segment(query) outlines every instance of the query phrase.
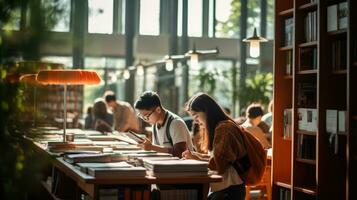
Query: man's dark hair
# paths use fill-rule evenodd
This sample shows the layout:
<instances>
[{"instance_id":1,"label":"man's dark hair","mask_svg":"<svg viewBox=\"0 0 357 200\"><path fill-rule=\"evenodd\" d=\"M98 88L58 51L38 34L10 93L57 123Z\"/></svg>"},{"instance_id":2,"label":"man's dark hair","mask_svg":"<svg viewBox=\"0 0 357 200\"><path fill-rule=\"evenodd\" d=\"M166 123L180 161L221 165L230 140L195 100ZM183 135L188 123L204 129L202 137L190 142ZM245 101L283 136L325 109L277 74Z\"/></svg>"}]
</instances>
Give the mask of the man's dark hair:
<instances>
[{"instance_id":1,"label":"man's dark hair","mask_svg":"<svg viewBox=\"0 0 357 200\"><path fill-rule=\"evenodd\" d=\"M146 91L138 98L134 105L135 110L136 109L145 110L150 110L157 107L162 107L161 105L161 101L159 96L157 93L150 91Z\"/></svg>"},{"instance_id":2,"label":"man's dark hair","mask_svg":"<svg viewBox=\"0 0 357 200\"><path fill-rule=\"evenodd\" d=\"M249 105L246 112L247 112L247 117L251 119L253 119L257 117L261 116L265 113L263 113L263 109L261 105L256 103L252 103L254 104Z\"/></svg>"},{"instance_id":3,"label":"man's dark hair","mask_svg":"<svg viewBox=\"0 0 357 200\"><path fill-rule=\"evenodd\" d=\"M104 98L106 99L104 100L108 103L112 101L116 101L116 95L113 93L109 93L111 94L106 94Z\"/></svg>"}]
</instances>

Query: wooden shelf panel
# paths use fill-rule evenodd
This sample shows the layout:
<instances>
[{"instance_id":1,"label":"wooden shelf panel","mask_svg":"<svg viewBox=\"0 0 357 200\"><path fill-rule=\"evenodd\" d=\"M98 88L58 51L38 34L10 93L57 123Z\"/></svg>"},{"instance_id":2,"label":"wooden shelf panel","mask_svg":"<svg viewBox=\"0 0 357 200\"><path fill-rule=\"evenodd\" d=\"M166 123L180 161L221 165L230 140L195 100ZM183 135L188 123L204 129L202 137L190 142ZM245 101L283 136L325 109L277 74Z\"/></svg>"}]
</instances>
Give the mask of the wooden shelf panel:
<instances>
[{"instance_id":1,"label":"wooden shelf panel","mask_svg":"<svg viewBox=\"0 0 357 200\"><path fill-rule=\"evenodd\" d=\"M299 48L310 47L314 47L318 45L318 42L316 41L310 41L312 42L307 42L299 44L298 46Z\"/></svg>"},{"instance_id":2,"label":"wooden shelf panel","mask_svg":"<svg viewBox=\"0 0 357 200\"><path fill-rule=\"evenodd\" d=\"M275 182L274 184L280 187L286 188L287 189L291 189L291 185L286 183L280 182Z\"/></svg>"},{"instance_id":3,"label":"wooden shelf panel","mask_svg":"<svg viewBox=\"0 0 357 200\"><path fill-rule=\"evenodd\" d=\"M282 51L288 51L293 50L293 46L283 46L285 47L280 47L279 50Z\"/></svg>"},{"instance_id":4,"label":"wooden shelf panel","mask_svg":"<svg viewBox=\"0 0 357 200\"><path fill-rule=\"evenodd\" d=\"M356 60L353 64L356 68L357 66L357 62Z\"/></svg>"},{"instance_id":5,"label":"wooden shelf panel","mask_svg":"<svg viewBox=\"0 0 357 200\"><path fill-rule=\"evenodd\" d=\"M340 35L347 34L347 29L341 29L339 30L327 32L327 35L331 36L335 36Z\"/></svg>"},{"instance_id":6,"label":"wooden shelf panel","mask_svg":"<svg viewBox=\"0 0 357 200\"><path fill-rule=\"evenodd\" d=\"M343 74L347 74L347 70L335 70L331 73L339 75Z\"/></svg>"},{"instance_id":7,"label":"wooden shelf panel","mask_svg":"<svg viewBox=\"0 0 357 200\"><path fill-rule=\"evenodd\" d=\"M309 11L318 9L317 8L317 2L311 2L306 4L305 4L298 7L299 10L304 10Z\"/></svg>"},{"instance_id":8,"label":"wooden shelf panel","mask_svg":"<svg viewBox=\"0 0 357 200\"><path fill-rule=\"evenodd\" d=\"M294 159L298 162L305 163L307 164L316 165L316 160L307 159L299 158Z\"/></svg>"},{"instance_id":9,"label":"wooden shelf panel","mask_svg":"<svg viewBox=\"0 0 357 200\"><path fill-rule=\"evenodd\" d=\"M298 71L298 74L317 74L317 69L313 69L309 70L306 70Z\"/></svg>"},{"instance_id":10,"label":"wooden shelf panel","mask_svg":"<svg viewBox=\"0 0 357 200\"><path fill-rule=\"evenodd\" d=\"M294 77L291 75L286 75L285 74L284 79L292 79Z\"/></svg>"},{"instance_id":11,"label":"wooden shelf panel","mask_svg":"<svg viewBox=\"0 0 357 200\"><path fill-rule=\"evenodd\" d=\"M307 131L301 130L296 130L296 133L299 134L307 135L316 136L316 132Z\"/></svg>"},{"instance_id":12,"label":"wooden shelf panel","mask_svg":"<svg viewBox=\"0 0 357 200\"><path fill-rule=\"evenodd\" d=\"M282 11L277 14L280 16L292 16L294 12L294 9L292 8L290 9L289 9Z\"/></svg>"},{"instance_id":13,"label":"wooden shelf panel","mask_svg":"<svg viewBox=\"0 0 357 200\"><path fill-rule=\"evenodd\" d=\"M316 195L316 188L312 187L299 187L295 186L294 189L294 190L305 193L306 194L312 195Z\"/></svg>"}]
</instances>

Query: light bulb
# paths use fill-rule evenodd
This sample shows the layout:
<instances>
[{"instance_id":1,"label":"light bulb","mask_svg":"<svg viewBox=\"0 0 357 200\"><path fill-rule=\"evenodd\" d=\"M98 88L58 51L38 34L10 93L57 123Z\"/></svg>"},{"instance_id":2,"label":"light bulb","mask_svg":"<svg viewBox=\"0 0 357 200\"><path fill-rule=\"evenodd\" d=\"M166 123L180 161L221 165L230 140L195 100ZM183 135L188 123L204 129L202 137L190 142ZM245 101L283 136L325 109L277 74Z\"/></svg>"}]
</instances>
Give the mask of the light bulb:
<instances>
[{"instance_id":1,"label":"light bulb","mask_svg":"<svg viewBox=\"0 0 357 200\"><path fill-rule=\"evenodd\" d=\"M255 58L259 57L260 53L260 45L259 41L250 41L250 56L254 58Z\"/></svg>"},{"instance_id":2,"label":"light bulb","mask_svg":"<svg viewBox=\"0 0 357 200\"><path fill-rule=\"evenodd\" d=\"M192 53L190 56L190 61L191 67L196 68L198 67L198 54L196 53Z\"/></svg>"},{"instance_id":3,"label":"light bulb","mask_svg":"<svg viewBox=\"0 0 357 200\"><path fill-rule=\"evenodd\" d=\"M144 75L144 70L142 65L138 65L137 68L137 75L142 76Z\"/></svg>"},{"instance_id":4,"label":"light bulb","mask_svg":"<svg viewBox=\"0 0 357 200\"><path fill-rule=\"evenodd\" d=\"M124 79L128 80L130 78L130 74L129 70L124 70L124 71L123 75Z\"/></svg>"},{"instance_id":5,"label":"light bulb","mask_svg":"<svg viewBox=\"0 0 357 200\"><path fill-rule=\"evenodd\" d=\"M167 58L169 59L166 59L165 64L165 69L168 71L172 71L174 67L173 64L173 60L171 58Z\"/></svg>"}]
</instances>

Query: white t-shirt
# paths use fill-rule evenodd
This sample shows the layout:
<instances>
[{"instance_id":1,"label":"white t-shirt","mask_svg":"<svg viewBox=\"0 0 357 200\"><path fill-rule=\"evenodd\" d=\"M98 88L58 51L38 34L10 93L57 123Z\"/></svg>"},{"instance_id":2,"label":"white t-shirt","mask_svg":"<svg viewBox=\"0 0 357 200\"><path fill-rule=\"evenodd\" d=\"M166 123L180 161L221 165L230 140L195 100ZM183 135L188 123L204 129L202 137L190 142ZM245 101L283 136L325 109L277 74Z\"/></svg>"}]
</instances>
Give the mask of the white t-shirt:
<instances>
[{"instance_id":1,"label":"white t-shirt","mask_svg":"<svg viewBox=\"0 0 357 200\"><path fill-rule=\"evenodd\" d=\"M168 111L167 110L165 117L164 124L159 129L156 123L153 127L153 136L152 134L153 142L154 144L166 147L173 147L174 144L182 142L186 142L187 147L189 150L193 150L193 145L191 140L189 131L184 121L178 116ZM171 137L172 141L172 145L170 142L167 136L166 131L168 120L170 116L173 116L174 118L171 123L169 129L169 133ZM156 136L154 130L154 129L156 129Z\"/></svg>"}]
</instances>

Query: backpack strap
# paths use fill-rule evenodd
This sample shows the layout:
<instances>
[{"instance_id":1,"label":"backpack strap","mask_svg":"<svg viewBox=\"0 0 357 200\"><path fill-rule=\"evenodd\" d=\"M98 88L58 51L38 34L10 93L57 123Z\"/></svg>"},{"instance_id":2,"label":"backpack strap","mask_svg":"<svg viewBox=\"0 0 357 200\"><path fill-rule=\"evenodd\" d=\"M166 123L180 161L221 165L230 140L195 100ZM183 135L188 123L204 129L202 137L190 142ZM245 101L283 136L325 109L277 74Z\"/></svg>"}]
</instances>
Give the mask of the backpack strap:
<instances>
[{"instance_id":1,"label":"backpack strap","mask_svg":"<svg viewBox=\"0 0 357 200\"><path fill-rule=\"evenodd\" d=\"M165 132L168 139L171 145L173 146L173 143L171 135L169 130L170 128L170 126L173 120L176 119L174 116L170 115L168 119L167 125L166 126L166 130Z\"/></svg>"},{"instance_id":2,"label":"backpack strap","mask_svg":"<svg viewBox=\"0 0 357 200\"><path fill-rule=\"evenodd\" d=\"M177 118L171 115L170 114L168 118L167 121L168 119L166 126L165 132L169 142L173 147L173 143L172 138L170 132L170 126L173 120ZM159 144L158 141L156 128L156 124L153 129L153 133L155 138L155 143L158 144Z\"/></svg>"}]
</instances>

